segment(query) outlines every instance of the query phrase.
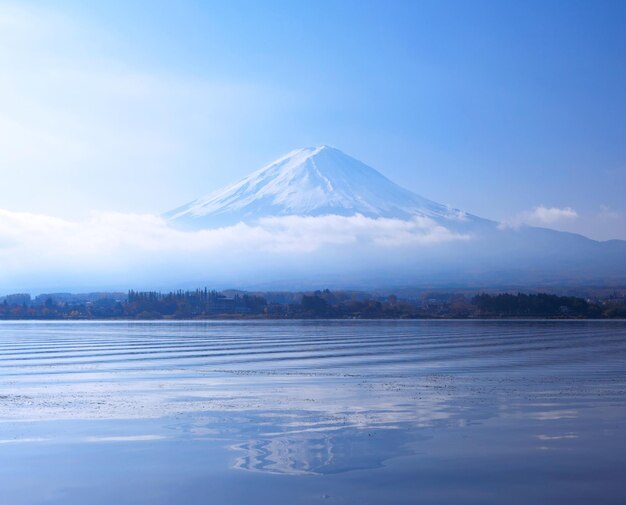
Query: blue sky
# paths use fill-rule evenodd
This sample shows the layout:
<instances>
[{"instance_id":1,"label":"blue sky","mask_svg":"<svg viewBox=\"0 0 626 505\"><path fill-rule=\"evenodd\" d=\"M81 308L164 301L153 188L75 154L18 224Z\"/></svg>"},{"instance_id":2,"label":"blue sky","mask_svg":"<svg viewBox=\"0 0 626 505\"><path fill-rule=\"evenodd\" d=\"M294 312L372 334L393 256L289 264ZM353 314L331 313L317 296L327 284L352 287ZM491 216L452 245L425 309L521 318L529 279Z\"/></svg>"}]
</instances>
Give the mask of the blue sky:
<instances>
[{"instance_id":1,"label":"blue sky","mask_svg":"<svg viewBox=\"0 0 626 505\"><path fill-rule=\"evenodd\" d=\"M422 195L495 220L547 225L601 239L626 238L626 10L625 2L411 2L353 1L282 2L103 2L0 2L0 135L0 208L69 218L97 210L160 213L227 184L296 147L330 144L373 166L393 180Z\"/></svg>"}]
</instances>

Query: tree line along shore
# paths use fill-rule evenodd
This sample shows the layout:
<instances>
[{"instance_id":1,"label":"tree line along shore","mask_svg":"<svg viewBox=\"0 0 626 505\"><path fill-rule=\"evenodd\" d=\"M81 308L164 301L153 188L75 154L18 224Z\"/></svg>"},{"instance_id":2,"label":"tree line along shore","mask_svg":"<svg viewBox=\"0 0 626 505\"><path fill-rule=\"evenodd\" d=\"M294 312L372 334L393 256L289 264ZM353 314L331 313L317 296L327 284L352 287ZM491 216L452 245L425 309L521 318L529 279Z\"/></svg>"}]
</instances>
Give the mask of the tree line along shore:
<instances>
[{"instance_id":1,"label":"tree line along shore","mask_svg":"<svg viewBox=\"0 0 626 505\"><path fill-rule=\"evenodd\" d=\"M481 293L470 295L463 293L425 293L416 298L405 299L393 294L383 296L361 292L327 290L301 293L280 292L264 294L227 291L221 292L205 289L190 291L178 291L165 293L154 291L130 291L126 293L95 293L74 295L66 293L40 295L34 298L27 294L16 294L0 297L0 320L127 320L236 319L390 319L451 318L460 319L483 318L532 318L593 319L626 318L626 295L613 295L597 300L543 293Z\"/></svg>"}]
</instances>

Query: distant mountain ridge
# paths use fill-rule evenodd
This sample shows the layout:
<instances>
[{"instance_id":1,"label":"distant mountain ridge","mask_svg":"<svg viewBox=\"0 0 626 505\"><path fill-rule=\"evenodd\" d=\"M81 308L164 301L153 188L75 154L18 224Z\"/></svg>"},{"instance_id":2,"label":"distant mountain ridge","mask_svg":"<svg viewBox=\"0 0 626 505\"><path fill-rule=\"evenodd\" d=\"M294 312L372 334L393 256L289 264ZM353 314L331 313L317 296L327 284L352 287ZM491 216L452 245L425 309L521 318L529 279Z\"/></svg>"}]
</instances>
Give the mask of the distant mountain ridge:
<instances>
[{"instance_id":1,"label":"distant mountain ridge","mask_svg":"<svg viewBox=\"0 0 626 505\"><path fill-rule=\"evenodd\" d=\"M292 216L363 216L374 219L389 218L406 222L415 220L418 226L446 232L450 240L399 248L396 256L390 256L390 251L356 249L347 244L342 261L338 255L330 256L323 270L307 268L291 276L278 269L272 277L288 279L280 286L291 286L297 281L304 285L315 285L323 279L330 285L380 286L418 283L432 285L504 285L514 283L518 285L626 285L626 241L616 240L601 242L576 234L529 226L509 227L427 199L397 185L376 170L332 147L321 146L295 150L235 183L164 214L173 226L195 230L232 226L241 222L255 226L262 218Z\"/></svg>"},{"instance_id":2,"label":"distant mountain ridge","mask_svg":"<svg viewBox=\"0 0 626 505\"><path fill-rule=\"evenodd\" d=\"M438 221L481 220L460 210L427 199L397 185L376 170L335 148L325 145L295 150L235 183L184 205L165 214L172 222L194 228L203 228L230 225L240 222L252 223L262 217L295 215L306 216L338 215L343 216L361 215L373 218L391 218L407 220L417 216L428 217Z\"/></svg>"}]
</instances>

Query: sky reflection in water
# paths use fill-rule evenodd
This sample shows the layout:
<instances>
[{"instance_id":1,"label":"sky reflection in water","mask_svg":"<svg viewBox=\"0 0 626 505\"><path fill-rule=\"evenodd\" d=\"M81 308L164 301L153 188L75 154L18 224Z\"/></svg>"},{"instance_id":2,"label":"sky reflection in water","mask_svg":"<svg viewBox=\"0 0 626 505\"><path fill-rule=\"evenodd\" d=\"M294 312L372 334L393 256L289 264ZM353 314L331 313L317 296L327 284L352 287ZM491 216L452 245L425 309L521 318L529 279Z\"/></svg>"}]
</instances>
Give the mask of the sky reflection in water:
<instances>
[{"instance_id":1,"label":"sky reflection in water","mask_svg":"<svg viewBox=\"0 0 626 505\"><path fill-rule=\"evenodd\" d=\"M462 503L620 503L624 493L625 452L626 322L356 322L184 323L13 323L0 325L0 500L4 503L207 503L239 503L252 497L257 504L281 501L293 503Z\"/></svg>"}]
</instances>

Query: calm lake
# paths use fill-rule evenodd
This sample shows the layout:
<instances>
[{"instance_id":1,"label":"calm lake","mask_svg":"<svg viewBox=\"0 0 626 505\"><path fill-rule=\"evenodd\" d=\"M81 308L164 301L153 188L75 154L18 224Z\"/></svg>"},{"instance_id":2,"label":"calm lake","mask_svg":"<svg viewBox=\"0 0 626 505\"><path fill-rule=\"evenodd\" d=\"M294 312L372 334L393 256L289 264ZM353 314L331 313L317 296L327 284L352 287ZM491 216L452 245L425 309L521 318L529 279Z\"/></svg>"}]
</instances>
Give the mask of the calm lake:
<instances>
[{"instance_id":1,"label":"calm lake","mask_svg":"<svg viewBox=\"0 0 626 505\"><path fill-rule=\"evenodd\" d=\"M13 322L0 324L0 504L301 504L624 504L626 497L626 321L273 321L269 322L53 322L47 323Z\"/></svg>"}]
</instances>

